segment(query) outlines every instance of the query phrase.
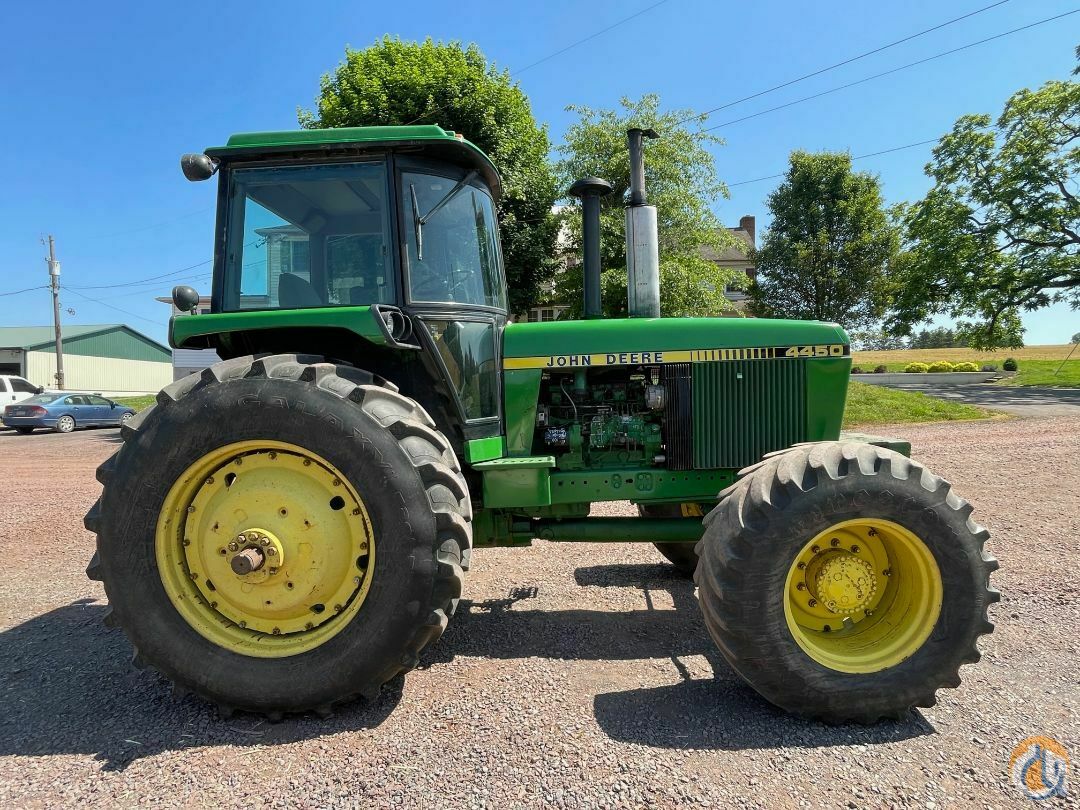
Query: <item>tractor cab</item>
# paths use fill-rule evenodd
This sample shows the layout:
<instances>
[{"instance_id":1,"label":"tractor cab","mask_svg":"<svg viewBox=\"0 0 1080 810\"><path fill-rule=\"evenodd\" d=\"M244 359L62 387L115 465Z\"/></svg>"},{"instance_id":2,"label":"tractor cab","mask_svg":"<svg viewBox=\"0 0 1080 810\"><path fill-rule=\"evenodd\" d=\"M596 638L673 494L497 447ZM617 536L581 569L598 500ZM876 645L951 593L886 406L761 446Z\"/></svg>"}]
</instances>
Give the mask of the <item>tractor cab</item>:
<instances>
[{"instance_id":1,"label":"tractor cab","mask_svg":"<svg viewBox=\"0 0 1080 810\"><path fill-rule=\"evenodd\" d=\"M224 356L277 350L283 335L279 328L324 329L328 318L342 326L338 356L382 373L401 375L412 396L426 396L425 406L455 426L458 441L499 434L498 341L508 310L495 207L502 187L497 172L485 155L459 135L432 125L242 134L200 155L185 156L182 165L189 180L219 176L219 187L212 313L250 316L225 332L219 323L205 338ZM419 348L414 357L379 352L379 342L350 340L349 331L363 333L373 319L386 326L384 345ZM199 336L186 334L196 324L183 322L173 336L178 345L198 345ZM440 403L432 396L435 387L443 391Z\"/></svg>"}]
</instances>

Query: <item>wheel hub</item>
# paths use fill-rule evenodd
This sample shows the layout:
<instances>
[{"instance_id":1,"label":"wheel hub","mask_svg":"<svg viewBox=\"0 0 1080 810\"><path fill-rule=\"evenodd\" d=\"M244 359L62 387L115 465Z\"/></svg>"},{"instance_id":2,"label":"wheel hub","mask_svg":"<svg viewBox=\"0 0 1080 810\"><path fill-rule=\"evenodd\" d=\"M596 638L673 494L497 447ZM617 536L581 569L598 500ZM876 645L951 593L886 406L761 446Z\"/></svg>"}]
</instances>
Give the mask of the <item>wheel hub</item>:
<instances>
[{"instance_id":1,"label":"wheel hub","mask_svg":"<svg viewBox=\"0 0 1080 810\"><path fill-rule=\"evenodd\" d=\"M830 556L822 562L818 569L812 589L817 599L829 610L838 614L853 614L870 604L877 590L877 582L872 563L849 552L840 552Z\"/></svg>"},{"instance_id":2,"label":"wheel hub","mask_svg":"<svg viewBox=\"0 0 1080 810\"><path fill-rule=\"evenodd\" d=\"M297 447L269 440L228 445L201 458L180 478L167 496L158 528L158 559L163 581L175 607L194 628L217 644L250 654L269 657L297 654L318 645L337 632L359 608L370 586L375 553L372 527L363 502L347 481L323 458Z\"/></svg>"}]
</instances>

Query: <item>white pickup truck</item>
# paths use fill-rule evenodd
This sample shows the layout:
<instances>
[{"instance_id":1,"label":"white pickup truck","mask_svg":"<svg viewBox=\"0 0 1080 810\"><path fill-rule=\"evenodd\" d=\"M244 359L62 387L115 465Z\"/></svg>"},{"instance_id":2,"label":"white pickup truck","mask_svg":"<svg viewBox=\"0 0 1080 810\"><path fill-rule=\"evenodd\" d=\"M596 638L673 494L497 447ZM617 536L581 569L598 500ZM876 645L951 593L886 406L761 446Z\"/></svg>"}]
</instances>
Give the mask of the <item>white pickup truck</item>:
<instances>
[{"instance_id":1,"label":"white pickup truck","mask_svg":"<svg viewBox=\"0 0 1080 810\"><path fill-rule=\"evenodd\" d=\"M3 408L22 401L43 391L41 387L34 385L24 378L12 375L0 375L0 418L2 418Z\"/></svg>"}]
</instances>

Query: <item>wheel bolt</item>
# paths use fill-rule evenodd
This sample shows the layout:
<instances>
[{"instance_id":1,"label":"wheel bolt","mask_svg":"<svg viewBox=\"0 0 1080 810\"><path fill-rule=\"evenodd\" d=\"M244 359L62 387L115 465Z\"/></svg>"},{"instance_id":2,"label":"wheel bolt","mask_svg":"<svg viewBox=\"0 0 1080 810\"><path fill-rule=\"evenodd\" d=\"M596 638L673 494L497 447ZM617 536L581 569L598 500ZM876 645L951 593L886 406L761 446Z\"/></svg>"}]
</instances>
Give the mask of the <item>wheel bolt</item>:
<instances>
[{"instance_id":1,"label":"wheel bolt","mask_svg":"<svg viewBox=\"0 0 1080 810\"><path fill-rule=\"evenodd\" d=\"M800 582L798 582L796 587L798 588L796 589L801 591L806 589L806 585L804 583Z\"/></svg>"},{"instance_id":2,"label":"wheel bolt","mask_svg":"<svg viewBox=\"0 0 1080 810\"><path fill-rule=\"evenodd\" d=\"M338 604L335 604L334 608L334 612L336 613L340 613L343 609L342 605Z\"/></svg>"},{"instance_id":3,"label":"wheel bolt","mask_svg":"<svg viewBox=\"0 0 1080 810\"><path fill-rule=\"evenodd\" d=\"M272 634L275 635L279 635L282 633L281 632L280 628L276 627L275 626L272 630Z\"/></svg>"},{"instance_id":4,"label":"wheel bolt","mask_svg":"<svg viewBox=\"0 0 1080 810\"><path fill-rule=\"evenodd\" d=\"M305 624L305 630L310 630L314 627L313 623L309 622L308 622L306 623Z\"/></svg>"},{"instance_id":5,"label":"wheel bolt","mask_svg":"<svg viewBox=\"0 0 1080 810\"><path fill-rule=\"evenodd\" d=\"M840 542L838 538L832 538L831 543L832 546L834 547L838 546Z\"/></svg>"},{"instance_id":6,"label":"wheel bolt","mask_svg":"<svg viewBox=\"0 0 1080 810\"><path fill-rule=\"evenodd\" d=\"M277 458L277 454L275 451L271 451L268 455L271 460L275 460Z\"/></svg>"},{"instance_id":7,"label":"wheel bolt","mask_svg":"<svg viewBox=\"0 0 1080 810\"><path fill-rule=\"evenodd\" d=\"M818 545L814 545L811 549L812 553L819 553L821 549Z\"/></svg>"},{"instance_id":8,"label":"wheel bolt","mask_svg":"<svg viewBox=\"0 0 1080 810\"><path fill-rule=\"evenodd\" d=\"M262 537L261 540L261 544L265 547L270 545L270 539L266 537Z\"/></svg>"},{"instance_id":9,"label":"wheel bolt","mask_svg":"<svg viewBox=\"0 0 1080 810\"><path fill-rule=\"evenodd\" d=\"M333 482L333 486L340 486L342 481L338 478L334 478L332 484Z\"/></svg>"},{"instance_id":10,"label":"wheel bolt","mask_svg":"<svg viewBox=\"0 0 1080 810\"><path fill-rule=\"evenodd\" d=\"M238 626L242 629L246 629L247 625L246 621L241 620L238 624Z\"/></svg>"},{"instance_id":11,"label":"wheel bolt","mask_svg":"<svg viewBox=\"0 0 1080 810\"><path fill-rule=\"evenodd\" d=\"M245 536L245 540L248 542L255 542L259 539L257 533L253 531L248 531Z\"/></svg>"},{"instance_id":12,"label":"wheel bolt","mask_svg":"<svg viewBox=\"0 0 1080 810\"><path fill-rule=\"evenodd\" d=\"M853 553L857 553L860 551L860 547L856 544L851 546L851 550Z\"/></svg>"},{"instance_id":13,"label":"wheel bolt","mask_svg":"<svg viewBox=\"0 0 1080 810\"><path fill-rule=\"evenodd\" d=\"M805 570L806 566L806 562L799 562L796 567L800 570Z\"/></svg>"},{"instance_id":14,"label":"wheel bolt","mask_svg":"<svg viewBox=\"0 0 1080 810\"><path fill-rule=\"evenodd\" d=\"M355 508L351 511L354 516L357 516L361 513L359 508Z\"/></svg>"},{"instance_id":15,"label":"wheel bolt","mask_svg":"<svg viewBox=\"0 0 1080 810\"><path fill-rule=\"evenodd\" d=\"M215 479L211 476L206 479L205 482L206 485L211 485L213 484Z\"/></svg>"},{"instance_id":16,"label":"wheel bolt","mask_svg":"<svg viewBox=\"0 0 1080 810\"><path fill-rule=\"evenodd\" d=\"M182 541L182 545L186 547L186 546L190 546L191 542L189 538L184 538Z\"/></svg>"},{"instance_id":17,"label":"wheel bolt","mask_svg":"<svg viewBox=\"0 0 1080 810\"><path fill-rule=\"evenodd\" d=\"M235 542L230 542L228 545L228 550L232 552L236 552L237 551L239 547L237 543Z\"/></svg>"},{"instance_id":18,"label":"wheel bolt","mask_svg":"<svg viewBox=\"0 0 1080 810\"><path fill-rule=\"evenodd\" d=\"M873 616L874 612L872 609L868 609L864 611L865 617L869 617Z\"/></svg>"},{"instance_id":19,"label":"wheel bolt","mask_svg":"<svg viewBox=\"0 0 1080 810\"><path fill-rule=\"evenodd\" d=\"M816 606L818 604L817 603L816 599L812 598L808 600L808 606L812 608Z\"/></svg>"},{"instance_id":20,"label":"wheel bolt","mask_svg":"<svg viewBox=\"0 0 1080 810\"><path fill-rule=\"evenodd\" d=\"M187 507L187 511L190 515L190 513L194 513L196 510L195 505L191 505Z\"/></svg>"},{"instance_id":21,"label":"wheel bolt","mask_svg":"<svg viewBox=\"0 0 1080 810\"><path fill-rule=\"evenodd\" d=\"M277 573L279 569L275 567L271 567L269 570L269 574L273 575Z\"/></svg>"},{"instance_id":22,"label":"wheel bolt","mask_svg":"<svg viewBox=\"0 0 1080 810\"><path fill-rule=\"evenodd\" d=\"M303 462L303 466L310 466L311 462L309 459L304 459Z\"/></svg>"},{"instance_id":23,"label":"wheel bolt","mask_svg":"<svg viewBox=\"0 0 1080 810\"><path fill-rule=\"evenodd\" d=\"M277 552L276 553L276 548L272 547L268 547L266 552L268 556L275 556Z\"/></svg>"},{"instance_id":24,"label":"wheel bolt","mask_svg":"<svg viewBox=\"0 0 1080 810\"><path fill-rule=\"evenodd\" d=\"M887 568L882 572L884 576L888 577L892 575L892 573L891 568Z\"/></svg>"}]
</instances>

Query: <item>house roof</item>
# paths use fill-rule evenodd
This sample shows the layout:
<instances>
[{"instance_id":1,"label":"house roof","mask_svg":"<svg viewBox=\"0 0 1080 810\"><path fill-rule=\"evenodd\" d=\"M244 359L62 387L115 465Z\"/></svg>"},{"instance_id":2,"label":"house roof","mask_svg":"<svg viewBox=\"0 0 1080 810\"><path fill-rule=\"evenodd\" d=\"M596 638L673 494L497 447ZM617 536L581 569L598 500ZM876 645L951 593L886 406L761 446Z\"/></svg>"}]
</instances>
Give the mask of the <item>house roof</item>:
<instances>
[{"instance_id":1,"label":"house roof","mask_svg":"<svg viewBox=\"0 0 1080 810\"><path fill-rule=\"evenodd\" d=\"M31 350L52 345L55 339L53 326L30 326L28 327L0 327L0 348ZM172 352L167 347L124 324L99 324L97 325L63 325L61 331L63 340L87 337L114 331L125 331L168 352Z\"/></svg>"}]
</instances>

